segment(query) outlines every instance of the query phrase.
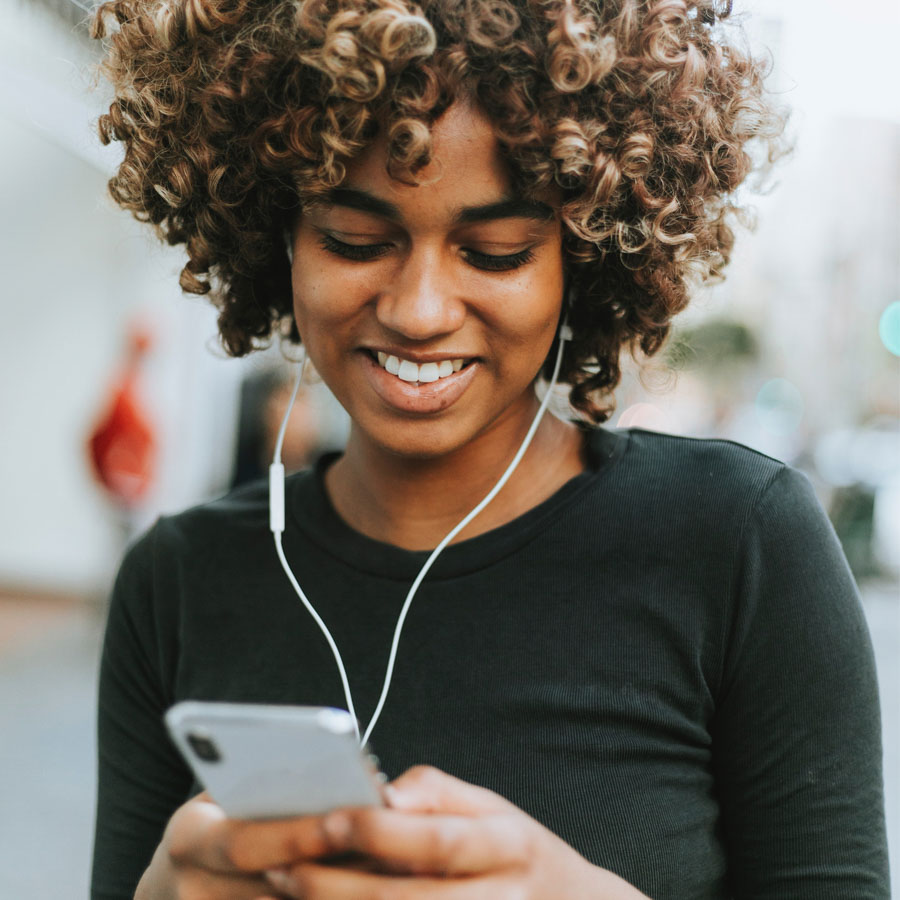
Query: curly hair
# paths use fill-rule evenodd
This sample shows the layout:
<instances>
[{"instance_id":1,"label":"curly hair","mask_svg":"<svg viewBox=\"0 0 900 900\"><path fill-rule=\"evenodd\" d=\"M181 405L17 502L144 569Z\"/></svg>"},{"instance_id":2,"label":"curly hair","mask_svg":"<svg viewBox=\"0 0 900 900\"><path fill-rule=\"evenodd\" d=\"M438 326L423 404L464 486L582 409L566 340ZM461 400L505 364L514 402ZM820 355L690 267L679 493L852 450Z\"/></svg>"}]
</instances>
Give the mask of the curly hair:
<instances>
[{"instance_id":1,"label":"curly hair","mask_svg":"<svg viewBox=\"0 0 900 900\"><path fill-rule=\"evenodd\" d=\"M527 195L554 186L560 193L564 259L574 301L568 315L575 339L566 350L560 379L570 385L570 404L590 421L602 422L610 415L624 348L650 356L662 346L674 315L685 307L695 284L721 278L735 239L730 222L740 211L734 192L757 165L765 166L778 156L785 117L770 103L764 85L766 66L730 35L728 0L388 0L108 0L97 9L91 33L108 44L101 70L115 88L115 98L98 125L102 142L123 141L125 157L108 186L114 200L172 244L185 243L188 257L179 281L184 291L210 295L219 310L220 337L229 354L243 356L279 332L300 340L293 324L290 268L284 237L303 204L340 184L350 161L386 130L390 175L410 183L431 158L431 126L458 96L471 97L492 122L516 188Z\"/></svg>"}]
</instances>

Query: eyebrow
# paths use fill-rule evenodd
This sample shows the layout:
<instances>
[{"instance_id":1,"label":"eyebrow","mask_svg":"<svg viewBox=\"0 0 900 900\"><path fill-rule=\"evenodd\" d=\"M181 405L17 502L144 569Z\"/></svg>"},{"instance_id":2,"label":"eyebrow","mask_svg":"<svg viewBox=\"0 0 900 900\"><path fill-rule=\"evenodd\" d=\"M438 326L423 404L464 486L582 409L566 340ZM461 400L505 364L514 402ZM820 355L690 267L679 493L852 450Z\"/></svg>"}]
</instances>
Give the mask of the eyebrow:
<instances>
[{"instance_id":1,"label":"eyebrow","mask_svg":"<svg viewBox=\"0 0 900 900\"><path fill-rule=\"evenodd\" d=\"M507 197L494 202L478 206L460 208L455 214L453 221L454 225L475 223L507 218L522 218L544 221L553 220L555 212L548 204L522 197ZM329 203L354 209L372 214L398 223L402 221L402 213L396 205L361 189L345 187L331 189L326 196Z\"/></svg>"}]
</instances>

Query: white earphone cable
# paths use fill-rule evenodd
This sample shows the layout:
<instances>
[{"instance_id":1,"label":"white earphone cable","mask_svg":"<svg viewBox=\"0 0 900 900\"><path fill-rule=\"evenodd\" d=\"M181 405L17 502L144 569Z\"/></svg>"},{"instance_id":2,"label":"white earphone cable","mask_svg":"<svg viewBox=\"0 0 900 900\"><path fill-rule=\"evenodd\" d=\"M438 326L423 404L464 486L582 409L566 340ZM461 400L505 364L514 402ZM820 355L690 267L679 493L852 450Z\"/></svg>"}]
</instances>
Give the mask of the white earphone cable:
<instances>
[{"instance_id":1,"label":"white earphone cable","mask_svg":"<svg viewBox=\"0 0 900 900\"><path fill-rule=\"evenodd\" d=\"M273 463L280 464L284 441L290 414L292 410L304 376L308 359L305 346L301 345L301 358L299 362L299 369L288 404L279 429L273 455Z\"/></svg>"},{"instance_id":2,"label":"white earphone cable","mask_svg":"<svg viewBox=\"0 0 900 900\"><path fill-rule=\"evenodd\" d=\"M434 549L419 572L411 586L399 616L392 643L385 679L380 698L361 742L366 744L380 716L387 697L393 672L402 629L413 599L421 583L439 555L455 536L471 522L494 498L506 483L520 462L532 440L548 405L560 368L565 340L562 335L563 328L569 328L566 324L560 330L559 347L551 380L534 419L515 456L503 474L488 493L441 541Z\"/></svg>"},{"instance_id":3,"label":"white earphone cable","mask_svg":"<svg viewBox=\"0 0 900 900\"><path fill-rule=\"evenodd\" d=\"M518 450L507 468L489 492L441 541L430 554L409 589L395 628L384 683L378 703L366 730L360 740L361 746L366 744L382 712L390 687L402 629L413 599L420 585L439 555L455 536L471 522L494 498L506 483L527 451L547 408L560 370L565 342L572 339L572 331L564 321L559 330L559 344L552 376L535 417ZM280 428L270 472L270 529L273 533L278 558L291 584L327 640L338 667L348 709L359 739L359 728L347 675L340 653L329 630L302 590L287 561L282 546L282 535L285 526L284 505L284 470L281 461L281 452L289 415L303 378L307 357L304 347L303 358L290 401Z\"/></svg>"},{"instance_id":4,"label":"white earphone cable","mask_svg":"<svg viewBox=\"0 0 900 900\"><path fill-rule=\"evenodd\" d=\"M273 461L270 467L270 529L273 533L277 554L282 567L295 591L325 637L337 664L348 708L353 720L357 738L359 738L358 726L347 674L339 651L331 633L301 588L292 571L284 553L282 542L282 536L285 525L284 472L281 456L290 413L294 405L306 368L308 357L303 346L301 360L291 396L279 430L273 455Z\"/></svg>"},{"instance_id":5,"label":"white earphone cable","mask_svg":"<svg viewBox=\"0 0 900 900\"><path fill-rule=\"evenodd\" d=\"M282 532L277 532L274 536L277 554L283 569L295 591L314 620L324 635L337 664L349 712L352 717L356 735L359 741L359 728L347 675L339 650L329 630L306 596L296 579L286 559L282 545Z\"/></svg>"}]
</instances>

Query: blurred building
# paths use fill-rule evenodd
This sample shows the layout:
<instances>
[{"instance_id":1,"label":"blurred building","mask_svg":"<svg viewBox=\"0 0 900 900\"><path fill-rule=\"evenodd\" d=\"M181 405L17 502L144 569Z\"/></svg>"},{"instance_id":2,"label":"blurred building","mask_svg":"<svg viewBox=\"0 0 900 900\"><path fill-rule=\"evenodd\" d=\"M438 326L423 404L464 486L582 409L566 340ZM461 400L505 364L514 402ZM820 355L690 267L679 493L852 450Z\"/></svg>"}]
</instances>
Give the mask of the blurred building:
<instances>
[{"instance_id":1,"label":"blurred building","mask_svg":"<svg viewBox=\"0 0 900 900\"><path fill-rule=\"evenodd\" d=\"M0 253L2 272L0 351L3 369L0 411L0 590L97 596L105 594L122 549L124 523L91 476L84 444L102 409L126 349L129 329L138 319L155 337L141 379L142 400L160 438L160 465L151 493L126 525L133 530L162 512L181 508L228 484L241 371L215 349L215 315L204 299L183 299L177 281L183 253L163 246L106 197L106 182L122 154L118 147L102 148L94 125L105 105L103 88L92 90L91 79L98 48L88 41L82 12L71 4L0 0L3 29L0 38L0 208L4 225Z\"/></svg>"},{"instance_id":2,"label":"blurred building","mask_svg":"<svg viewBox=\"0 0 900 900\"><path fill-rule=\"evenodd\" d=\"M753 234L738 229L736 250L724 283L703 291L676 323L669 353L640 372L630 365L619 396L619 423L737 440L805 469L833 517L858 575L896 575L900 566L900 507L895 499L900 483L900 362L879 336L879 321L886 307L900 299L900 104L885 82L864 74L867 54L878 53L876 46L857 47L840 32L847 16L813 11L808 4L780 8L762 0L750 6L762 15L748 21L752 43L770 49L776 61L770 87L793 109L790 127L795 150L775 168L764 194L742 193L757 223ZM825 47L840 47L841 66L830 63Z\"/></svg>"},{"instance_id":3,"label":"blurred building","mask_svg":"<svg viewBox=\"0 0 900 900\"><path fill-rule=\"evenodd\" d=\"M258 363L229 361L216 347L214 313L203 298L185 298L176 284L184 249L164 247L105 196L105 183L122 153L119 147L102 148L92 125L105 106L105 87L91 88L91 70L100 49L87 38L86 14L73 0L0 0L5 29L0 37L0 195L6 227L0 255L5 277L0 302L6 328L0 334L5 388L0 405L4 433L0 490L0 583L103 593L122 546L121 526L91 478L81 449L121 361L126 332L136 320L150 325L156 339L139 387L150 418L160 433L159 477L131 528L225 488L234 473L240 385ZM878 318L887 304L900 299L900 100L878 67L891 57L892 24L900 24L895 6L875 3L883 28L867 29L864 43L851 37L854 25L836 2L782 4L773 0L747 0L749 39L775 56L772 86L794 109L795 153L775 172L776 187L770 194L746 199L757 208L757 234L740 234L727 282L700 295L678 325L682 337L714 334L744 335L753 352L732 348L712 365L690 353L675 376L659 361L640 374L630 368L619 392L618 422L734 438L807 468L829 506L835 490L866 483L860 469L836 474L835 460L864 458L862 451L835 451L844 433L874 429L889 438L898 418L898 361L878 339ZM873 499L873 520L894 522L894 512Z\"/></svg>"}]
</instances>

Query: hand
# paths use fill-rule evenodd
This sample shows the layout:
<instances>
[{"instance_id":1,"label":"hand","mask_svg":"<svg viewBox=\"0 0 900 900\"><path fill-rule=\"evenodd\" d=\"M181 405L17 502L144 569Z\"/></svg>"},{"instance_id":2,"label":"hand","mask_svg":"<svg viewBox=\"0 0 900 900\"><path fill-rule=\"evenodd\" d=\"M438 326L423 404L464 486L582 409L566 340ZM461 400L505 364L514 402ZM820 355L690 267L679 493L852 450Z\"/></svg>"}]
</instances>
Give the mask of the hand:
<instances>
[{"instance_id":1,"label":"hand","mask_svg":"<svg viewBox=\"0 0 900 900\"><path fill-rule=\"evenodd\" d=\"M304 858L291 847L292 834L301 820L295 819L261 822L242 821L229 818L204 792L181 806L172 816L159 846L135 893L135 900L252 900L273 897L277 892L265 877L262 867L255 869L248 861L249 850L254 847L267 848L279 847L278 858L296 863Z\"/></svg>"},{"instance_id":2,"label":"hand","mask_svg":"<svg viewBox=\"0 0 900 900\"><path fill-rule=\"evenodd\" d=\"M323 816L296 820L290 840L276 845L257 844L240 856L249 869L269 868L268 880L282 894L298 900L426 900L505 900L550 900L564 896L569 900L648 900L645 896L617 876L590 864L566 843L508 801L487 790L467 784L433 768L417 767L404 774L387 789L390 808L341 810ZM349 852L362 854L374 861L377 871L361 871L321 863L321 858Z\"/></svg>"}]
</instances>

